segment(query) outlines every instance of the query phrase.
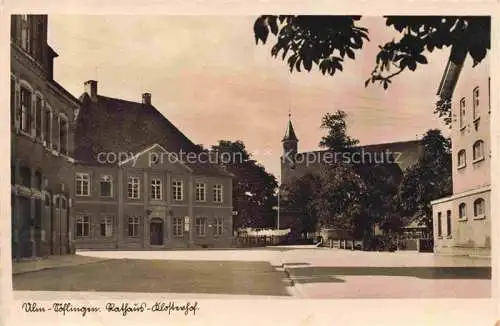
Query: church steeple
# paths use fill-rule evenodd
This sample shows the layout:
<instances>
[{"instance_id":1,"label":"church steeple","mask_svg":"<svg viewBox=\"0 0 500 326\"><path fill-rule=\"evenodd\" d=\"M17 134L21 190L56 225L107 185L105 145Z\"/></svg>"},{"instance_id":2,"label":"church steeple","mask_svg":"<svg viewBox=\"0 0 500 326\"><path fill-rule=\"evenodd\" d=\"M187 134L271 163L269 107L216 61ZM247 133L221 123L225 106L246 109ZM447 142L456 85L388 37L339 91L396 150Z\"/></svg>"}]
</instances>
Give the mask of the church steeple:
<instances>
[{"instance_id":1,"label":"church steeple","mask_svg":"<svg viewBox=\"0 0 500 326\"><path fill-rule=\"evenodd\" d=\"M288 116L289 116L287 128L284 136L282 140L284 153L289 152L297 153L298 146L298 139L295 133L291 119L291 113L289 112Z\"/></svg>"}]
</instances>

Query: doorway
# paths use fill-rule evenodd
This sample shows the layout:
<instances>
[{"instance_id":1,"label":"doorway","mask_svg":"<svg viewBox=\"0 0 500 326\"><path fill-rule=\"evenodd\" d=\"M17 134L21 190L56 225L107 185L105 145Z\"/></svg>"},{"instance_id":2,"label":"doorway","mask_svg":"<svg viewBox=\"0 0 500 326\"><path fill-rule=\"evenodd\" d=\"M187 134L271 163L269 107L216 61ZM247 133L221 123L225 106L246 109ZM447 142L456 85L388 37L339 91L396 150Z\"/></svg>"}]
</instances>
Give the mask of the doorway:
<instances>
[{"instance_id":1,"label":"doorway","mask_svg":"<svg viewBox=\"0 0 500 326\"><path fill-rule=\"evenodd\" d=\"M158 246L159 245L163 245L163 224L164 226L163 220L159 219L153 219L150 224L150 244Z\"/></svg>"}]
</instances>

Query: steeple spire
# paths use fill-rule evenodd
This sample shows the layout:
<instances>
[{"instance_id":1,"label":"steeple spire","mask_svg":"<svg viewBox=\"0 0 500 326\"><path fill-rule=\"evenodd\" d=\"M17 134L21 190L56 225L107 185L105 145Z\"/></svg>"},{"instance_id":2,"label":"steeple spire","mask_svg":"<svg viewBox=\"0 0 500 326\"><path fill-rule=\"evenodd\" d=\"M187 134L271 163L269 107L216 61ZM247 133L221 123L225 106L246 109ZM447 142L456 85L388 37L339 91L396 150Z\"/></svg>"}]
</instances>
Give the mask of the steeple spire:
<instances>
[{"instance_id":1,"label":"steeple spire","mask_svg":"<svg viewBox=\"0 0 500 326\"><path fill-rule=\"evenodd\" d=\"M288 117L289 117L287 128L283 139L282 141L298 141L298 139L296 136L291 120L291 109L289 109Z\"/></svg>"}]
</instances>

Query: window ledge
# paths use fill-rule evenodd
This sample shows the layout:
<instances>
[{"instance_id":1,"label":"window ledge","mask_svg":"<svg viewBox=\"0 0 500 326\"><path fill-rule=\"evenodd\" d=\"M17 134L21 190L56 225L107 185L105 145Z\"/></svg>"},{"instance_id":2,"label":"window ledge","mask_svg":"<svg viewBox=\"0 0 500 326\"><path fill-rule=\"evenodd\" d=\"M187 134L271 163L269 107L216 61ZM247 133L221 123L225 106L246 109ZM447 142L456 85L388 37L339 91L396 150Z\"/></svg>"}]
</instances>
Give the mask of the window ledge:
<instances>
[{"instance_id":1,"label":"window ledge","mask_svg":"<svg viewBox=\"0 0 500 326\"><path fill-rule=\"evenodd\" d=\"M484 156L481 157L476 159L471 162L474 164L480 162L486 159L485 158Z\"/></svg>"},{"instance_id":2,"label":"window ledge","mask_svg":"<svg viewBox=\"0 0 500 326\"><path fill-rule=\"evenodd\" d=\"M485 214L483 214L481 215L476 216L475 215L474 220L482 220L486 218Z\"/></svg>"},{"instance_id":3,"label":"window ledge","mask_svg":"<svg viewBox=\"0 0 500 326\"><path fill-rule=\"evenodd\" d=\"M465 132L466 126L466 125L462 126L458 129L463 132L464 130Z\"/></svg>"},{"instance_id":4,"label":"window ledge","mask_svg":"<svg viewBox=\"0 0 500 326\"><path fill-rule=\"evenodd\" d=\"M477 117L475 117L473 121L475 123L479 122L481 117L479 116Z\"/></svg>"},{"instance_id":5,"label":"window ledge","mask_svg":"<svg viewBox=\"0 0 500 326\"><path fill-rule=\"evenodd\" d=\"M443 236L438 236L437 238L441 240L443 239Z\"/></svg>"},{"instance_id":6,"label":"window ledge","mask_svg":"<svg viewBox=\"0 0 500 326\"><path fill-rule=\"evenodd\" d=\"M462 218L459 218L458 221L461 222L465 222L469 219L466 217Z\"/></svg>"},{"instance_id":7,"label":"window ledge","mask_svg":"<svg viewBox=\"0 0 500 326\"><path fill-rule=\"evenodd\" d=\"M466 164L462 164L464 165L460 165L456 168L459 170L465 169L464 168L468 165Z\"/></svg>"},{"instance_id":8,"label":"window ledge","mask_svg":"<svg viewBox=\"0 0 500 326\"><path fill-rule=\"evenodd\" d=\"M450 239L454 238L450 235L446 237L446 239Z\"/></svg>"}]
</instances>

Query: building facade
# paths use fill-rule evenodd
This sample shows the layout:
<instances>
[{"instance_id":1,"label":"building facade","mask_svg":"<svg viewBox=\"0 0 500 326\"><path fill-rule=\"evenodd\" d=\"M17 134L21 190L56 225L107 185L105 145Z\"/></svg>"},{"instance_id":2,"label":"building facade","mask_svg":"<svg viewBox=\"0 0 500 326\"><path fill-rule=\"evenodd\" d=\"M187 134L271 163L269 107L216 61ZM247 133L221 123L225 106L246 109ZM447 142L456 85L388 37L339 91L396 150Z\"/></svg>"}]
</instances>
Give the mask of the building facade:
<instances>
[{"instance_id":1,"label":"building facade","mask_svg":"<svg viewBox=\"0 0 500 326\"><path fill-rule=\"evenodd\" d=\"M11 140L11 185L12 257L16 259L53 254L64 254L69 251L70 235L70 222L72 214L73 176L72 165L74 161L74 114L79 106L79 101L53 79L53 65L57 54L47 43L47 15L11 15L11 67L10 90Z\"/></svg>"},{"instance_id":2,"label":"building facade","mask_svg":"<svg viewBox=\"0 0 500 326\"><path fill-rule=\"evenodd\" d=\"M76 188L74 209L75 219L72 227L75 231L74 239L77 249L115 249L128 250L206 247L230 247L232 243L232 175L223 168L209 161L207 156L155 109L151 102L151 93L142 94L142 102L134 102L97 95L97 81L90 81L85 84L86 92L81 96L82 106L77 119L77 163L75 167L74 182Z\"/></svg>"},{"instance_id":3,"label":"building facade","mask_svg":"<svg viewBox=\"0 0 500 326\"><path fill-rule=\"evenodd\" d=\"M451 115L452 165L453 195L433 202L433 216L435 252L442 254L472 255L491 256L490 187L491 156L490 143L490 88L489 61L487 56L479 65L473 67L472 58L463 56L457 60L449 60L444 73L437 93L442 99L451 101Z\"/></svg>"}]
</instances>

